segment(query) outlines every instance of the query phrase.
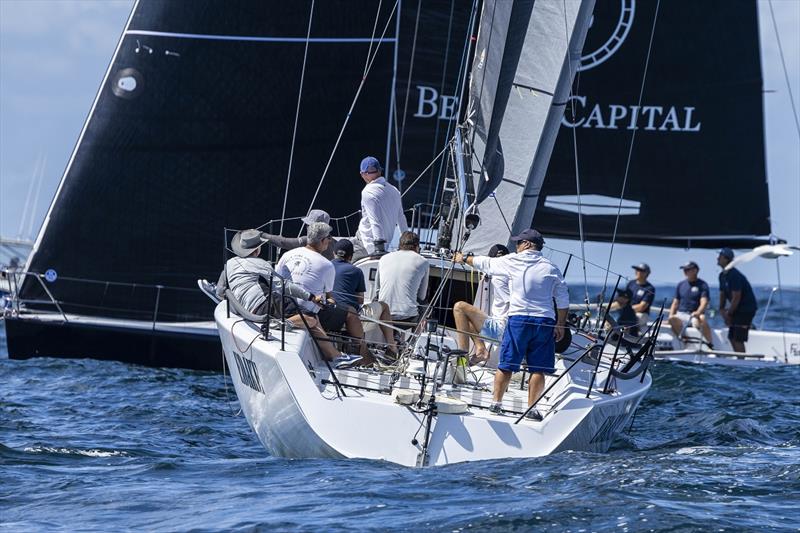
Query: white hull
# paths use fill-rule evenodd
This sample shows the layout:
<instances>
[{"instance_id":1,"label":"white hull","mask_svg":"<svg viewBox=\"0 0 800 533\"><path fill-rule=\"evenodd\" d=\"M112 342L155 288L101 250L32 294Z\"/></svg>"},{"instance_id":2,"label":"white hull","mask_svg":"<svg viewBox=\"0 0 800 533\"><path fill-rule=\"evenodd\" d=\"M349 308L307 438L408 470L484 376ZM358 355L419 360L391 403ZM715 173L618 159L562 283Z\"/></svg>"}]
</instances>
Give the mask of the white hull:
<instances>
[{"instance_id":1,"label":"white hull","mask_svg":"<svg viewBox=\"0 0 800 533\"><path fill-rule=\"evenodd\" d=\"M751 330L745 346L746 351L742 354L734 352L727 338L728 329L712 329L714 350L709 349L704 343L691 340L685 342L679 341L666 323L659 334L655 356L659 359L687 362L736 366L766 366L790 364L800 364L800 333L792 332L786 333L762 330ZM700 331L690 326L684 335L690 339L702 339Z\"/></svg>"},{"instance_id":2,"label":"white hull","mask_svg":"<svg viewBox=\"0 0 800 533\"><path fill-rule=\"evenodd\" d=\"M509 412L498 416L485 409L491 398L490 392L472 387L447 385L439 392L470 404L463 414L438 414L433 418L426 461L420 461L425 433L425 415L398 404L388 392L390 374L352 370L335 372L345 386L345 398L338 394L327 369L318 357L311 339L302 331L286 332L285 349L281 350L280 332L272 331L279 338L264 341L256 327L231 314L229 319L224 301L217 307L215 315L231 377L247 421L270 454L283 457L362 458L384 460L407 466L442 465L456 462L515 457L537 457L564 450L606 451L615 437L624 429L651 384L650 374L626 380L612 378L610 394L601 393L608 374L609 360L603 359L592 393L585 397L594 366L583 362L576 364L568 377L560 380L539 407L546 417L540 422L525 420L514 423L527 404L525 391L519 391L519 382L512 383L503 405ZM402 376L393 387L420 390L417 381ZM562 373L570 361L561 359L556 370ZM480 386L491 382L491 372L486 372Z\"/></svg>"}]
</instances>

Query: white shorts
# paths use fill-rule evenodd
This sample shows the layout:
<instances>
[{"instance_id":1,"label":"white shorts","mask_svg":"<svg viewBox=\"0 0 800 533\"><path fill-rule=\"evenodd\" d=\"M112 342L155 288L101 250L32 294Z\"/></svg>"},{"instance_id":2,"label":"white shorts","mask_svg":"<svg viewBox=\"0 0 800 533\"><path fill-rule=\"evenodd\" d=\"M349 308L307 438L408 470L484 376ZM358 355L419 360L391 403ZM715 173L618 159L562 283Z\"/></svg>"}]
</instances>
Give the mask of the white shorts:
<instances>
[{"instance_id":1,"label":"white shorts","mask_svg":"<svg viewBox=\"0 0 800 533\"><path fill-rule=\"evenodd\" d=\"M691 319L691 326L698 328L699 326L699 321L696 317L692 317L690 312L682 312L678 311L680 312L676 312L675 316L684 324Z\"/></svg>"},{"instance_id":2,"label":"white shorts","mask_svg":"<svg viewBox=\"0 0 800 533\"><path fill-rule=\"evenodd\" d=\"M486 318L480 330L479 335L486 338L491 339L499 343L502 339L506 324L506 319L496 318L490 316Z\"/></svg>"}]
</instances>

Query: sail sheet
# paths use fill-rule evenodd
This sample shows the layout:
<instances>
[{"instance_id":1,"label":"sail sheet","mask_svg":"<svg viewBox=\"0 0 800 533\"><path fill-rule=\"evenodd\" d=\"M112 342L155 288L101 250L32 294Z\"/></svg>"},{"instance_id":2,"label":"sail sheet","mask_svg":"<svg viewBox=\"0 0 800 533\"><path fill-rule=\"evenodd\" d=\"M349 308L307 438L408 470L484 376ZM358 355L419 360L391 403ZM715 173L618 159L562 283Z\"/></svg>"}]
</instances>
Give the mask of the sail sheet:
<instances>
[{"instance_id":1,"label":"sail sheet","mask_svg":"<svg viewBox=\"0 0 800 533\"><path fill-rule=\"evenodd\" d=\"M466 248L480 253L496 243L506 243L512 233L527 227L534 205L526 201L527 188L541 186L570 84L578 66L569 57L579 58L594 1L568 2L553 0L537 0L529 2L488 1L484 3L470 86L470 120L473 125L472 143L474 154L472 166L482 223L472 234ZM519 21L524 14L526 24Z\"/></svg>"},{"instance_id":2,"label":"sail sheet","mask_svg":"<svg viewBox=\"0 0 800 533\"><path fill-rule=\"evenodd\" d=\"M586 240L611 241L618 210L620 212L616 242L689 247L752 246L766 241L771 231L764 149L762 84L756 1L661 2L656 18L656 2L627 0L612 2L598 2L581 63L538 202L533 225L545 235L579 239L578 211L581 210ZM642 96L639 102L651 32L656 25ZM576 152L582 198L579 210L576 185ZM630 150L631 155L625 192L621 195Z\"/></svg>"},{"instance_id":3,"label":"sail sheet","mask_svg":"<svg viewBox=\"0 0 800 533\"><path fill-rule=\"evenodd\" d=\"M39 235L28 268L31 273L48 274L46 282L28 276L20 294L30 308L52 309L43 283L66 312L108 317L166 321L210 319L212 308L194 284L199 276L215 280L224 261L224 228L248 228L281 216L312 1L138 0L131 15ZM435 87L440 97L454 94L468 17L447 0L428 2L420 11L416 2L374 2L367 0L315 1L286 210L287 218L306 214L372 53L374 60L313 207L341 216L358 210L362 185L357 163L368 153L382 157L397 138L389 118L404 104L407 84L415 96L421 87ZM427 116L432 98L428 93L419 118L419 102L410 99L403 164L410 178L426 166L436 148L431 144L439 125L438 114ZM415 45L416 64L409 79L413 28L422 28ZM341 236L355 229L343 225L337 229ZM298 233L297 224L284 231ZM440 14L455 12L455 19Z\"/></svg>"}]
</instances>

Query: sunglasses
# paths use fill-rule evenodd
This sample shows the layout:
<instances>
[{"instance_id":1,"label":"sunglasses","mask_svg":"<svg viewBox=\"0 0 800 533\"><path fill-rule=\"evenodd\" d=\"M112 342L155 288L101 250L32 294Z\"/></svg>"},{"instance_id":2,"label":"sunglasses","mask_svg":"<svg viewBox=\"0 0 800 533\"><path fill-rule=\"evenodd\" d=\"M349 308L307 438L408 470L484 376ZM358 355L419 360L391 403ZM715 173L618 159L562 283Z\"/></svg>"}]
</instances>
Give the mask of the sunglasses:
<instances>
[{"instance_id":1,"label":"sunglasses","mask_svg":"<svg viewBox=\"0 0 800 533\"><path fill-rule=\"evenodd\" d=\"M375 170L373 171L366 171L360 173L362 174L376 174L380 171Z\"/></svg>"}]
</instances>

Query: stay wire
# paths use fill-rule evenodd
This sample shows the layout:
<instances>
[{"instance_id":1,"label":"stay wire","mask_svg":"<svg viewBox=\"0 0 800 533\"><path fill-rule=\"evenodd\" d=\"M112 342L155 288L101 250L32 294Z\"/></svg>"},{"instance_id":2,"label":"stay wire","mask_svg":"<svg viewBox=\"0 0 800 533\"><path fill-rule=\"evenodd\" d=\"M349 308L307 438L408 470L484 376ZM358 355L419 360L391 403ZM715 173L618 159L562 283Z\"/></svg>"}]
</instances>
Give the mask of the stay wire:
<instances>
[{"instance_id":1,"label":"stay wire","mask_svg":"<svg viewBox=\"0 0 800 533\"><path fill-rule=\"evenodd\" d=\"M628 153L622 186L620 193L617 212L612 237L602 292L603 299L605 299L605 292L607 288L608 280L608 275L613 255L618 228L621 215L621 208L626 188L635 140L638 127L637 125L643 97L651 54L653 41L658 19L660 4L660 0L658 0L656 4L644 68L634 120L634 127L631 134L631 140Z\"/></svg>"},{"instance_id":2,"label":"stay wire","mask_svg":"<svg viewBox=\"0 0 800 533\"><path fill-rule=\"evenodd\" d=\"M773 7L772 0L769 0L768 3L779 52L780 57L791 105L793 113L792 114L799 137L800 137L800 118L798 118L798 113L796 108L789 76L785 60L782 46L779 34Z\"/></svg>"},{"instance_id":3,"label":"stay wire","mask_svg":"<svg viewBox=\"0 0 800 533\"><path fill-rule=\"evenodd\" d=\"M285 191L283 203L279 235L283 235L283 220L285 217L291 176L293 165L293 158L296 141L297 127L298 126L302 95L307 62L307 55L309 47L311 30L315 3L315 0L312 0L310 8L308 25L301 73L300 84L298 92L290 152Z\"/></svg>"},{"instance_id":4,"label":"stay wire","mask_svg":"<svg viewBox=\"0 0 800 533\"><path fill-rule=\"evenodd\" d=\"M369 61L365 72L360 82L337 138L311 201L307 213L311 210L324 182L347 126L363 89L372 66L377 56L391 21L395 13L399 0L396 0L384 26L381 36Z\"/></svg>"}]
</instances>

